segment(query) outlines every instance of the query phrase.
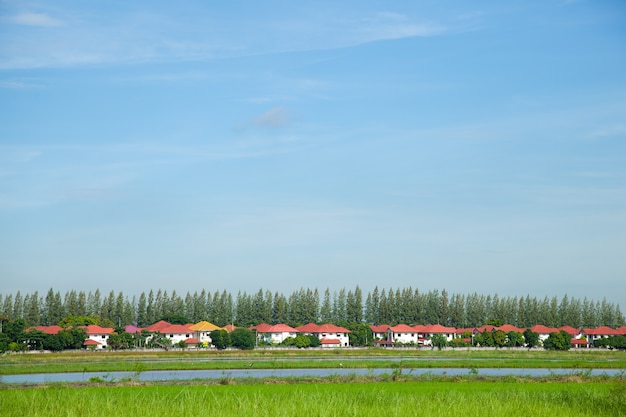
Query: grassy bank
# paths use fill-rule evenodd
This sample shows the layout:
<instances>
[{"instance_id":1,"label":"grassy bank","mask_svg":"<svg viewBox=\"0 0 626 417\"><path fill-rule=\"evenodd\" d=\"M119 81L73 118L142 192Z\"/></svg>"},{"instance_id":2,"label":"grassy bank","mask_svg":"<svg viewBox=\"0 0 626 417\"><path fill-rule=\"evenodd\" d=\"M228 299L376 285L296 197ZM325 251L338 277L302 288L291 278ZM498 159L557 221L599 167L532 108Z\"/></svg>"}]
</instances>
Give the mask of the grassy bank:
<instances>
[{"instance_id":1,"label":"grassy bank","mask_svg":"<svg viewBox=\"0 0 626 417\"><path fill-rule=\"evenodd\" d=\"M423 381L363 383L316 383L229 385L170 385L85 387L80 389L65 387L48 387L44 389L9 389L0 391L0 409L5 417L27 415L32 417L56 415L73 416L95 415L122 416L216 414L226 416L290 416L298 414L310 416L378 416L382 414L392 416L441 416L477 415L486 416L519 415L545 416L568 415L596 417L600 415L626 416L626 387L623 380L568 382L533 382L529 380L503 381L498 382L469 380L442 381Z\"/></svg>"},{"instance_id":2,"label":"grassy bank","mask_svg":"<svg viewBox=\"0 0 626 417\"><path fill-rule=\"evenodd\" d=\"M150 352L144 351L122 352L85 352L50 354L13 354L0 357L0 375L32 373L137 371L162 370L208 370L245 369L251 367L258 369L319 368L458 368L519 368L626 369L626 352L599 350L562 352L514 350L486 351L460 350L448 351L414 350L385 350L381 349L347 350L331 351L273 351L261 350L248 352L234 351L223 352L211 351Z\"/></svg>"}]
</instances>

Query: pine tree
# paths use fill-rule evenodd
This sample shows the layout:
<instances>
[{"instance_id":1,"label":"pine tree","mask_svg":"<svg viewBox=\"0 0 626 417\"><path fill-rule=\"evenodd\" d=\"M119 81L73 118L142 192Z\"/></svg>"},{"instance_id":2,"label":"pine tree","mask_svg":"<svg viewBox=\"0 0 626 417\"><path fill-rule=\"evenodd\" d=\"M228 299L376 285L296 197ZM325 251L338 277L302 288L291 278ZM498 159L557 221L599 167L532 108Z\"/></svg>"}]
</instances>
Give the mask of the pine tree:
<instances>
[{"instance_id":1,"label":"pine tree","mask_svg":"<svg viewBox=\"0 0 626 417\"><path fill-rule=\"evenodd\" d=\"M146 327L151 324L148 320L147 303L147 298L144 292L142 292L139 297L139 300L137 306L137 314L136 312L137 320L137 326L142 327Z\"/></svg>"},{"instance_id":2,"label":"pine tree","mask_svg":"<svg viewBox=\"0 0 626 417\"><path fill-rule=\"evenodd\" d=\"M324 293L324 297L320 311L320 321L323 323L327 323L331 322L332 318L332 308L330 291L327 287Z\"/></svg>"}]
</instances>

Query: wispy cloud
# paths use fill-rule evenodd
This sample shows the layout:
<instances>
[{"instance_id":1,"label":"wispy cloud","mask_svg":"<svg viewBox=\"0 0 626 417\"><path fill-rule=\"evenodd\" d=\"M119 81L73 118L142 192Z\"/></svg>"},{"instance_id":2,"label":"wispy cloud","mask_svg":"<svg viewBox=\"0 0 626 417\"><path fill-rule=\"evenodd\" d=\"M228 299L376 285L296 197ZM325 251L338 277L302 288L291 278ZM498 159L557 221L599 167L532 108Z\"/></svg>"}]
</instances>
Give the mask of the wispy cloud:
<instances>
[{"instance_id":1,"label":"wispy cloud","mask_svg":"<svg viewBox=\"0 0 626 417\"><path fill-rule=\"evenodd\" d=\"M3 80L0 80L0 88L5 89L34 89L43 88L42 84L35 83L28 81L16 79L7 79Z\"/></svg>"},{"instance_id":2,"label":"wispy cloud","mask_svg":"<svg viewBox=\"0 0 626 417\"><path fill-rule=\"evenodd\" d=\"M266 112L256 117L252 121L252 123L257 126L272 128L276 128L281 127L288 125L291 121L291 117L289 112L286 108L279 106L272 108Z\"/></svg>"},{"instance_id":3,"label":"wispy cloud","mask_svg":"<svg viewBox=\"0 0 626 417\"><path fill-rule=\"evenodd\" d=\"M595 130L588 133L588 137L595 139L606 138L606 137L625 136L626 134L626 125L609 125L611 126L606 126Z\"/></svg>"},{"instance_id":4,"label":"wispy cloud","mask_svg":"<svg viewBox=\"0 0 626 417\"><path fill-rule=\"evenodd\" d=\"M27 12L23 12L16 15L10 16L4 19L2 19L14 24L29 26L48 27L53 27L60 26L64 23L60 20L50 16L42 13Z\"/></svg>"},{"instance_id":5,"label":"wispy cloud","mask_svg":"<svg viewBox=\"0 0 626 417\"><path fill-rule=\"evenodd\" d=\"M324 13L301 6L291 13L272 13L270 8L255 20L244 20L231 9L222 10L223 19L217 19L205 9L192 16L170 10L154 8L148 15L145 10L129 8L123 16L114 11L72 10L65 10L63 21L48 14L29 12L18 13L2 20L15 25L5 30L5 39L0 48L0 69L79 66L105 63L195 61L290 52L344 48L372 42L413 37L430 37L459 31L459 26L467 27L467 21L460 22L453 18L424 18L392 12L380 12L364 9L346 13L339 5ZM55 30L41 31L30 31L24 26L36 26ZM185 25L176 23L185 20ZM240 30L232 31L237 26Z\"/></svg>"},{"instance_id":6,"label":"wispy cloud","mask_svg":"<svg viewBox=\"0 0 626 417\"><path fill-rule=\"evenodd\" d=\"M375 41L397 39L412 37L430 37L440 35L447 32L451 29L443 24L428 22L419 22L403 14L388 12L382 12L370 17L363 19L360 24L355 25L356 28L355 33L357 36L356 40L360 43L365 43Z\"/></svg>"}]
</instances>

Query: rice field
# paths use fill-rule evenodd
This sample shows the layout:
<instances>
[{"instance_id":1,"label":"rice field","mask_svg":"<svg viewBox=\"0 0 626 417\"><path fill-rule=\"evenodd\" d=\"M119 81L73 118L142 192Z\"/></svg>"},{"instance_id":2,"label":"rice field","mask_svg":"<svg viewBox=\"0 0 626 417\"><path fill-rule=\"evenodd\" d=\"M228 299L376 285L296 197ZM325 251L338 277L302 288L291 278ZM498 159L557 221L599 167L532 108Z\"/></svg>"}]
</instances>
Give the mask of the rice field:
<instances>
[{"instance_id":1,"label":"rice field","mask_svg":"<svg viewBox=\"0 0 626 417\"><path fill-rule=\"evenodd\" d=\"M626 416L626 384L621 379L602 381L534 381L530 380L506 381L392 381L369 383L288 383L228 385L154 385L92 386L79 388L68 386L23 389L19 388L7 388L0 390L0 414L5 417L81 416L94 415L109 416L194 415L245 416L361 416L461 416L465 415L554 417L559 416Z\"/></svg>"}]
</instances>

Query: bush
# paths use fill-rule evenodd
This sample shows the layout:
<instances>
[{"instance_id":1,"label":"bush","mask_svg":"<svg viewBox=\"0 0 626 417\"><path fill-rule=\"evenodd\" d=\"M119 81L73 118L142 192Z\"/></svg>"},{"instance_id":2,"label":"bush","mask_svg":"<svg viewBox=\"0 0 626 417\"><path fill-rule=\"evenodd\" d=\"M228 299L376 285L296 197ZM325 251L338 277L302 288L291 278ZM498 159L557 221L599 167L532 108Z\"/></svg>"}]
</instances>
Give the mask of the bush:
<instances>
[{"instance_id":1,"label":"bush","mask_svg":"<svg viewBox=\"0 0 626 417\"><path fill-rule=\"evenodd\" d=\"M243 328L239 328L234 330L231 334L231 343L233 347L244 350L254 350L256 342L255 333L249 330Z\"/></svg>"},{"instance_id":2,"label":"bush","mask_svg":"<svg viewBox=\"0 0 626 417\"><path fill-rule=\"evenodd\" d=\"M563 351L571 349L571 336L568 332L562 331L551 333L548 338L544 342L544 348L550 350L558 350Z\"/></svg>"},{"instance_id":3,"label":"bush","mask_svg":"<svg viewBox=\"0 0 626 417\"><path fill-rule=\"evenodd\" d=\"M295 342L295 346L299 348L306 348L310 346L310 340L308 336L302 335L298 335L297 337L296 335L294 342Z\"/></svg>"},{"instance_id":4,"label":"bush","mask_svg":"<svg viewBox=\"0 0 626 417\"><path fill-rule=\"evenodd\" d=\"M313 335L309 335L307 336L309 339L309 346L312 347L319 347L321 344L321 342L317 336Z\"/></svg>"},{"instance_id":5,"label":"bush","mask_svg":"<svg viewBox=\"0 0 626 417\"><path fill-rule=\"evenodd\" d=\"M465 347L470 346L470 343L466 342L463 338L455 338L448 343L453 347Z\"/></svg>"},{"instance_id":6,"label":"bush","mask_svg":"<svg viewBox=\"0 0 626 417\"><path fill-rule=\"evenodd\" d=\"M430 337L432 344L433 348L436 347L440 350L444 347L446 347L448 343L446 337L441 334L435 334Z\"/></svg>"},{"instance_id":7,"label":"bush","mask_svg":"<svg viewBox=\"0 0 626 417\"><path fill-rule=\"evenodd\" d=\"M285 339L279 344L282 346L291 347L295 346L295 338L293 337L289 337Z\"/></svg>"},{"instance_id":8,"label":"bush","mask_svg":"<svg viewBox=\"0 0 626 417\"><path fill-rule=\"evenodd\" d=\"M214 346L219 350L223 350L231 345L231 340L230 335L227 331L223 330L215 330L210 333L210 337Z\"/></svg>"}]
</instances>

